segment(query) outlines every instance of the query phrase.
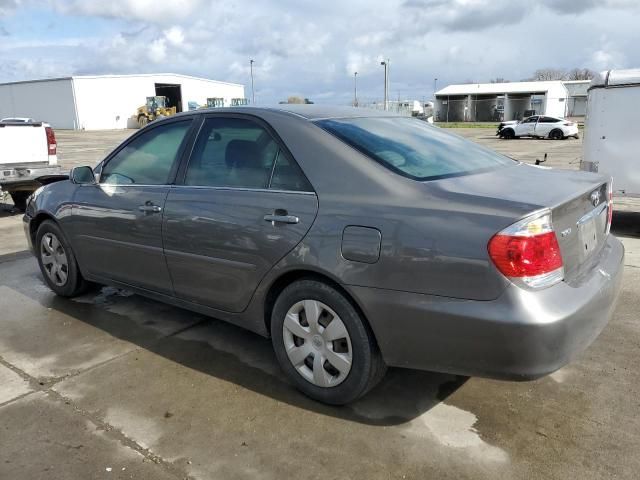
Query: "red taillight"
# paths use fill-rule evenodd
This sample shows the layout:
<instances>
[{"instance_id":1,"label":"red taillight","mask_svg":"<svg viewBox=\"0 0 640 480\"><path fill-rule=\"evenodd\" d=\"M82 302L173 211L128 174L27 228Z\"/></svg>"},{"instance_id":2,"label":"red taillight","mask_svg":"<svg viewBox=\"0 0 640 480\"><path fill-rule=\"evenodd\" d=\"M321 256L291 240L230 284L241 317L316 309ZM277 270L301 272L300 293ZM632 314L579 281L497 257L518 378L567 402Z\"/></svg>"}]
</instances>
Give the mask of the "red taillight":
<instances>
[{"instance_id":1,"label":"red taillight","mask_svg":"<svg viewBox=\"0 0 640 480\"><path fill-rule=\"evenodd\" d=\"M499 271L505 276L531 287L538 288L549 286L562 280L564 276L563 261L558 241L552 225L550 212L546 211L516 223L492 237L488 245L489 255Z\"/></svg>"},{"instance_id":2,"label":"red taillight","mask_svg":"<svg viewBox=\"0 0 640 480\"><path fill-rule=\"evenodd\" d=\"M57 153L57 145L55 135L53 129L50 127L45 127L48 149L48 155L56 155Z\"/></svg>"},{"instance_id":3,"label":"red taillight","mask_svg":"<svg viewBox=\"0 0 640 480\"><path fill-rule=\"evenodd\" d=\"M608 184L608 211L607 226L606 233L608 234L610 231L611 226L612 222L613 208L613 190L612 183L613 181L612 178Z\"/></svg>"},{"instance_id":4,"label":"red taillight","mask_svg":"<svg viewBox=\"0 0 640 480\"><path fill-rule=\"evenodd\" d=\"M532 277L549 273L562 267L563 263L555 232L550 232L527 237L503 235L499 234L494 236L489 243L489 253L497 268L507 277Z\"/></svg>"}]
</instances>

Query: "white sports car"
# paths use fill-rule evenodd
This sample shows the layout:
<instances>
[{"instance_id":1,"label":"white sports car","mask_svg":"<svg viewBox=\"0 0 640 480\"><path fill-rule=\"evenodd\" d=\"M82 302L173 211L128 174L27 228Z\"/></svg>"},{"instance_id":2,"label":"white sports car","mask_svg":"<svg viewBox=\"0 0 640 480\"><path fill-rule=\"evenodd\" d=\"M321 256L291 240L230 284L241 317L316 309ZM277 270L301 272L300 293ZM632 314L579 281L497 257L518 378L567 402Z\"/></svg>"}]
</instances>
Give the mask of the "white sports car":
<instances>
[{"instance_id":1,"label":"white sports car","mask_svg":"<svg viewBox=\"0 0 640 480\"><path fill-rule=\"evenodd\" d=\"M505 139L510 139L523 137L546 138L559 140L571 137L578 138L579 133L577 124L561 118L539 115L533 115L521 121L514 121L502 122L498 127L497 135Z\"/></svg>"}]
</instances>

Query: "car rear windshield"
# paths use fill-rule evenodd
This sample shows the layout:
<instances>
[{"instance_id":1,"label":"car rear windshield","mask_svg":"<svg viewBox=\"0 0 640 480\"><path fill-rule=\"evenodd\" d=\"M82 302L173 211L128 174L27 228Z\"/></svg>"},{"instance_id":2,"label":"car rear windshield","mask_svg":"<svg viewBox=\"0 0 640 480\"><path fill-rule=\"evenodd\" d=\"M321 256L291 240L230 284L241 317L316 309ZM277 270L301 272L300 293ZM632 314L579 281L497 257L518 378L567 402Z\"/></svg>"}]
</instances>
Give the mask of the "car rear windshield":
<instances>
[{"instance_id":1,"label":"car rear windshield","mask_svg":"<svg viewBox=\"0 0 640 480\"><path fill-rule=\"evenodd\" d=\"M475 173L514 164L514 160L447 132L444 129L432 126L421 120L409 118L387 117L363 117L361 118L333 119L317 120L316 124L343 141L391 170L404 176L421 181Z\"/></svg>"}]
</instances>

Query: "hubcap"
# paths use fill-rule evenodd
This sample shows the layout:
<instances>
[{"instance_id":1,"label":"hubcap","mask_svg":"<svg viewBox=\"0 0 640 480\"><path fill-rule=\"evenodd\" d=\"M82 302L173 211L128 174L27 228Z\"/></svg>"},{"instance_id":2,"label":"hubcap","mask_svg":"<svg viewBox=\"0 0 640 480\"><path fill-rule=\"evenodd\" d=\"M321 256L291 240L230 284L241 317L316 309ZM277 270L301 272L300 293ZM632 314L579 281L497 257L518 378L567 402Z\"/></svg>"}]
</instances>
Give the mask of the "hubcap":
<instances>
[{"instance_id":1,"label":"hubcap","mask_svg":"<svg viewBox=\"0 0 640 480\"><path fill-rule=\"evenodd\" d=\"M336 313L324 303L314 300L303 300L293 305L287 313L283 326L283 333L285 348L289 359L298 372L308 381L319 387L335 387L345 380L352 366L352 348L350 338L344 323Z\"/></svg>"},{"instance_id":2,"label":"hubcap","mask_svg":"<svg viewBox=\"0 0 640 480\"><path fill-rule=\"evenodd\" d=\"M66 253L61 243L54 233L46 233L42 238L40 248L40 255L44 269L49 279L57 286L62 286L66 284L68 276L68 261Z\"/></svg>"}]
</instances>

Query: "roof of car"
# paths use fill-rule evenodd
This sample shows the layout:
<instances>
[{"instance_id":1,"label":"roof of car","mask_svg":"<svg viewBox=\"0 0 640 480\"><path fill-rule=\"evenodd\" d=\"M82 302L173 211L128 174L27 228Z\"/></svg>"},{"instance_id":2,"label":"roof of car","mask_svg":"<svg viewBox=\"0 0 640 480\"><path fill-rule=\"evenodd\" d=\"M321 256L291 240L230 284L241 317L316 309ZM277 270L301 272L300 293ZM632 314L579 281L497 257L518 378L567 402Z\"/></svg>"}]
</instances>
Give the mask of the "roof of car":
<instances>
[{"instance_id":1,"label":"roof of car","mask_svg":"<svg viewBox=\"0 0 640 480\"><path fill-rule=\"evenodd\" d=\"M315 120L331 118L384 117L398 117L399 115L392 112L367 108L360 108L344 106L293 104L280 104L278 105L259 107L245 106L225 108L214 108L197 110L188 112L184 112L184 114L195 114L207 112L234 113L242 113L258 115L265 112L281 112L287 114L294 115L309 120Z\"/></svg>"}]
</instances>

